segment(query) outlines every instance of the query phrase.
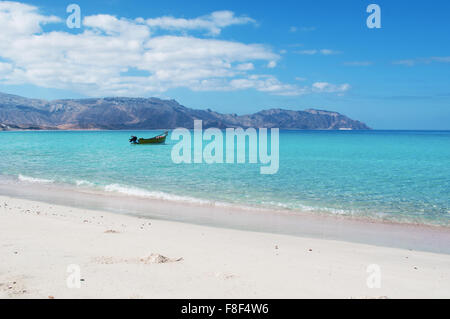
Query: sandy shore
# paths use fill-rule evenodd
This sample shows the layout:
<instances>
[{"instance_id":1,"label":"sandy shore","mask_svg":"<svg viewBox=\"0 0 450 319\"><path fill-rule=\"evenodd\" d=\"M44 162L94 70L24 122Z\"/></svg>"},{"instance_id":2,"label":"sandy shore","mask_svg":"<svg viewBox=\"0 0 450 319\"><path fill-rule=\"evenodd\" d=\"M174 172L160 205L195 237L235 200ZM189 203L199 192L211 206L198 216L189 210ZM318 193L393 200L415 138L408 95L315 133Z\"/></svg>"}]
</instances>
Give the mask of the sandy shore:
<instances>
[{"instance_id":1,"label":"sandy shore","mask_svg":"<svg viewBox=\"0 0 450 319\"><path fill-rule=\"evenodd\" d=\"M135 217L94 210L81 209L4 196L0 196L0 298L241 298L377 298L450 297L450 255L340 241L228 229ZM67 279L77 278L73 270L80 268L80 288L68 288ZM380 288L368 288L367 281L370 275L377 282L377 266L380 271Z\"/></svg>"}]
</instances>

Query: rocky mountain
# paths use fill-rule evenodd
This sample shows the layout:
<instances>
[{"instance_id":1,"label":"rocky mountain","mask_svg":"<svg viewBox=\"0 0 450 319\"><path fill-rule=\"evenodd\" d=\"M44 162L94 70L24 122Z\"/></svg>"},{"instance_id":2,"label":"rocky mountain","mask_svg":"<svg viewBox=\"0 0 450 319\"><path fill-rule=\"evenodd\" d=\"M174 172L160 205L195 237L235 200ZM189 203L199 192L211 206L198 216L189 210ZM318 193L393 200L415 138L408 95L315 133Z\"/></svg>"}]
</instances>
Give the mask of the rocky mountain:
<instances>
[{"instance_id":1,"label":"rocky mountain","mask_svg":"<svg viewBox=\"0 0 450 319\"><path fill-rule=\"evenodd\" d=\"M203 128L216 127L220 128L233 127L277 127L281 129L343 129L364 130L371 129L363 123L349 118L339 113L312 109L297 111L278 109L271 109L248 115L224 114L218 113L211 110L201 110L191 109L181 105L174 100L164 100L156 98L131 98L119 97L57 100L51 101L31 99L13 95L0 93L0 130L23 129L109 129L113 130L128 129L171 129L179 127L192 128L194 119L203 120Z\"/></svg>"}]
</instances>

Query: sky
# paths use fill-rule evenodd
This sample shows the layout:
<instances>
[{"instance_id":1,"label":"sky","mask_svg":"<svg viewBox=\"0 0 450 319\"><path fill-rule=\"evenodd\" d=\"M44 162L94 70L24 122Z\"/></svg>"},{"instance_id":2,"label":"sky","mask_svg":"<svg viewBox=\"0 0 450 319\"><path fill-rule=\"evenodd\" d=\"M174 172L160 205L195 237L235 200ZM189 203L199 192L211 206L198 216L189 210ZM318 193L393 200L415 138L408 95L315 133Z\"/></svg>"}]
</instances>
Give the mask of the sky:
<instances>
[{"instance_id":1,"label":"sky","mask_svg":"<svg viewBox=\"0 0 450 319\"><path fill-rule=\"evenodd\" d=\"M92 0L86 1L36 0L18 2L0 1L0 91L27 97L48 99L117 96L156 97L175 100L188 107L202 109L209 108L222 113L247 114L270 108L300 109L313 108L336 111L363 122L376 129L423 129L450 130L450 2L446 0L422 1L352 0L234 1L190 1ZM72 2L81 8L81 28L69 28L66 22L71 13L65 10ZM369 28L367 7L372 3L379 5L381 28Z\"/></svg>"}]
</instances>

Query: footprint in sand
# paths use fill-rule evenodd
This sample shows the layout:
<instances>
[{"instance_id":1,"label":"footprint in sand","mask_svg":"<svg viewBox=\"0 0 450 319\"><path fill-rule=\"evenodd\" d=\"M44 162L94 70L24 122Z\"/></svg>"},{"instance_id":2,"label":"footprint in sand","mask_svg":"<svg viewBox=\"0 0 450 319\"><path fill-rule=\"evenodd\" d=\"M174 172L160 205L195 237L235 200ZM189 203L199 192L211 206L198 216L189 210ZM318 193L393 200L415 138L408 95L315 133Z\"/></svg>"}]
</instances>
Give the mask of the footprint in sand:
<instances>
[{"instance_id":1,"label":"footprint in sand","mask_svg":"<svg viewBox=\"0 0 450 319\"><path fill-rule=\"evenodd\" d=\"M115 230L109 229L111 230L107 230L103 233L112 234L117 234L121 232Z\"/></svg>"},{"instance_id":2,"label":"footprint in sand","mask_svg":"<svg viewBox=\"0 0 450 319\"><path fill-rule=\"evenodd\" d=\"M160 264L163 263L178 262L183 260L183 258L179 258L177 259L173 258L169 258L165 256L158 254L152 254L146 257L140 258L140 262L145 264L152 263Z\"/></svg>"}]
</instances>

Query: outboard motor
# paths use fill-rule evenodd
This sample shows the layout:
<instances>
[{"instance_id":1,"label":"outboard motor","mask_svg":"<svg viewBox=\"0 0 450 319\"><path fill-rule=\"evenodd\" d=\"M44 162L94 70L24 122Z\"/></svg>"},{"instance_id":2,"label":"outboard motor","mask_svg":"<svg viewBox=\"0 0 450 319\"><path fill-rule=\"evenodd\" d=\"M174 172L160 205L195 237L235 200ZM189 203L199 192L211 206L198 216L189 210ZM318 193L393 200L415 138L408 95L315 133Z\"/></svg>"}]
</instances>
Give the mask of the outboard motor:
<instances>
[{"instance_id":1,"label":"outboard motor","mask_svg":"<svg viewBox=\"0 0 450 319\"><path fill-rule=\"evenodd\" d=\"M128 141L131 143L137 143L137 137L135 136L131 136L130 140Z\"/></svg>"}]
</instances>

